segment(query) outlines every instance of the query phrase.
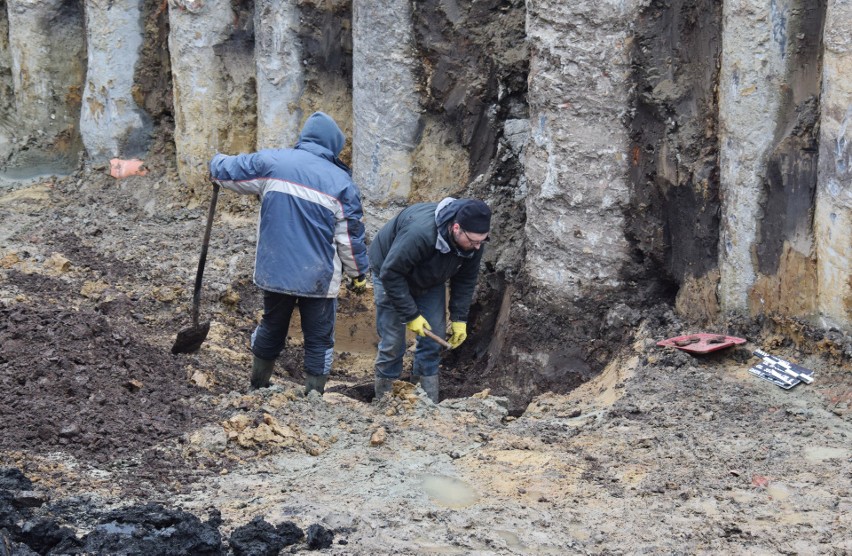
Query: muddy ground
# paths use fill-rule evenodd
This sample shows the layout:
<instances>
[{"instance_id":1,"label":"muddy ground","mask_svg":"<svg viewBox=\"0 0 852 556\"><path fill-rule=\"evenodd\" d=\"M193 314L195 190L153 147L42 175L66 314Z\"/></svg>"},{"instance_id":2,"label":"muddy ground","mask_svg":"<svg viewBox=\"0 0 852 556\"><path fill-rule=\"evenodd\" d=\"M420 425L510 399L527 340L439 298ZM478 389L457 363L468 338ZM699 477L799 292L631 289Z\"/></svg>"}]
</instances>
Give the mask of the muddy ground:
<instances>
[{"instance_id":1,"label":"muddy ground","mask_svg":"<svg viewBox=\"0 0 852 556\"><path fill-rule=\"evenodd\" d=\"M370 297L341 296L336 366L325 396L301 396L299 322L276 369L273 388L248 393L249 338L262 304L251 280L255 216L251 200L244 200L216 218L202 297L202 319L212 320L211 332L199 353L173 356L169 351L178 331L190 325L191 292L207 208L205 202L182 197L172 170L152 169L148 176L116 181L97 168L66 178L0 185L0 554L272 554L316 550L332 554L620 554L632 553L852 554L852 340L840 332L814 330L793 321L733 321L708 331L747 337L748 344L700 357L656 347L657 340L697 330L663 305L631 318L633 334L603 371L568 394L540 393L522 413L488 390L460 398L452 388L469 369L454 360L440 404L431 404L419 389L399 382L392 397L371 402L371 365L375 344ZM748 373L756 346L815 370L816 382L785 391Z\"/></svg>"}]
</instances>

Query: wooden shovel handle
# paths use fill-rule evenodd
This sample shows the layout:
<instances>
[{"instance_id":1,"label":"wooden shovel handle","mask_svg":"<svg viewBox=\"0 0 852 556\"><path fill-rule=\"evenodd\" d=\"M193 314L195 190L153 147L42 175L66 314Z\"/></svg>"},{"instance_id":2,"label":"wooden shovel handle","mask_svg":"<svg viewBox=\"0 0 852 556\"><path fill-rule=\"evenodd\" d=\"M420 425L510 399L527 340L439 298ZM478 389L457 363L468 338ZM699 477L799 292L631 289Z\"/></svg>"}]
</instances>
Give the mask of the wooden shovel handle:
<instances>
[{"instance_id":1,"label":"wooden shovel handle","mask_svg":"<svg viewBox=\"0 0 852 556\"><path fill-rule=\"evenodd\" d=\"M441 345L442 346L448 349L452 349L452 346L445 340L440 337L429 330L424 328L425 335Z\"/></svg>"}]
</instances>

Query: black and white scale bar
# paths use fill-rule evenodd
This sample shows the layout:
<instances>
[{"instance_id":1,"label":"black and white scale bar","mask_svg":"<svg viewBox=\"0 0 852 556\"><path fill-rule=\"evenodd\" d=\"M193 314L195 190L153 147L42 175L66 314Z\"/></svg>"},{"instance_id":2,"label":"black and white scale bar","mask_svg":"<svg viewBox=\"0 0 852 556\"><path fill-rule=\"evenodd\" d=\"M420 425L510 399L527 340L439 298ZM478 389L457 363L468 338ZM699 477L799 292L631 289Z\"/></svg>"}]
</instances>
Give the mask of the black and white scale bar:
<instances>
[{"instance_id":1,"label":"black and white scale bar","mask_svg":"<svg viewBox=\"0 0 852 556\"><path fill-rule=\"evenodd\" d=\"M749 369L749 372L782 388L789 389L801 382L799 378L791 376L778 370L774 365L762 362Z\"/></svg>"}]
</instances>

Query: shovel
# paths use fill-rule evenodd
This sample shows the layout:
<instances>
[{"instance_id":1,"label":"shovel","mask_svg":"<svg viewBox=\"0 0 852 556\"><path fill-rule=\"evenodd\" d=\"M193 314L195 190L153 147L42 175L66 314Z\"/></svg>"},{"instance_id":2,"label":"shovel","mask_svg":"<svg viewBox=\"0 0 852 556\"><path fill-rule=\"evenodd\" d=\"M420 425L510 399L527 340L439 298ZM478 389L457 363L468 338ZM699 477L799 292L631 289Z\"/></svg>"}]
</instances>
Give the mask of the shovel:
<instances>
[{"instance_id":1,"label":"shovel","mask_svg":"<svg viewBox=\"0 0 852 556\"><path fill-rule=\"evenodd\" d=\"M202 280L208 249L212 226L220 185L214 181L213 186L213 192L207 220L205 233L195 281L192 312L192 327L181 330L177 335L175 342L171 350L172 354L193 353L199 349L209 333L210 321L199 323L199 309Z\"/></svg>"}]
</instances>

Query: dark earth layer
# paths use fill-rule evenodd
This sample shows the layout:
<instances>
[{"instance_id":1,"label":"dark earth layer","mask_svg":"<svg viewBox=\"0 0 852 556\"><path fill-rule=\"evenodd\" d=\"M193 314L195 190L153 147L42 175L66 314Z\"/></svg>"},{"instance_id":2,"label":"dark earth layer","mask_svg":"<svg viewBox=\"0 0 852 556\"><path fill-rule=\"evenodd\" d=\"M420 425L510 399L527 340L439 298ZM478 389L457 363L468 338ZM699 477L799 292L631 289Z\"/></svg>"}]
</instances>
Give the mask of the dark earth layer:
<instances>
[{"instance_id":1,"label":"dark earth layer","mask_svg":"<svg viewBox=\"0 0 852 556\"><path fill-rule=\"evenodd\" d=\"M6 367L0 381L5 403L0 410L3 432L0 442L1 449L12 450L33 447L44 453L61 448L76 455L85 455L102 461L133 452L180 435L191 426L196 413L186 402L193 394L194 387L186 381L185 372L177 361L135 339L132 330L112 324L105 315L88 310L74 310L18 305L0 308L0 362Z\"/></svg>"}]
</instances>

